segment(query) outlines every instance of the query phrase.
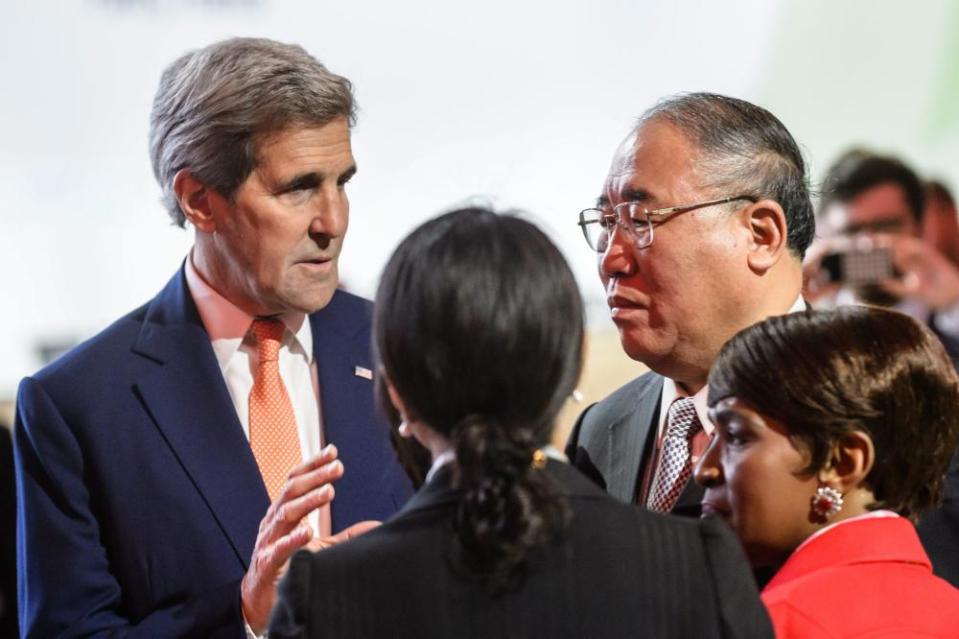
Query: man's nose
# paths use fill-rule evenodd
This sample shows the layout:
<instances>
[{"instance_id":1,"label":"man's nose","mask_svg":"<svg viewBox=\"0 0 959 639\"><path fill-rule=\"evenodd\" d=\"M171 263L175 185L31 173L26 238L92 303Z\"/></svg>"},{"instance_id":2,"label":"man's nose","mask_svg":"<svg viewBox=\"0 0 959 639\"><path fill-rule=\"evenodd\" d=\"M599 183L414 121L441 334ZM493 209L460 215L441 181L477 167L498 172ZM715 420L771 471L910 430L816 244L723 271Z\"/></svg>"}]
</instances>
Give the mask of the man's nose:
<instances>
[{"instance_id":1,"label":"man's nose","mask_svg":"<svg viewBox=\"0 0 959 639\"><path fill-rule=\"evenodd\" d=\"M627 230L623 228L621 224L617 223L612 226L605 249L600 255L599 262L600 271L607 276L630 275L635 271L634 250L634 242Z\"/></svg>"},{"instance_id":2,"label":"man's nose","mask_svg":"<svg viewBox=\"0 0 959 639\"><path fill-rule=\"evenodd\" d=\"M324 192L318 199L309 230L311 235L321 235L331 237L340 237L345 234L348 223L349 205L346 193L339 189L334 192Z\"/></svg>"}]
</instances>

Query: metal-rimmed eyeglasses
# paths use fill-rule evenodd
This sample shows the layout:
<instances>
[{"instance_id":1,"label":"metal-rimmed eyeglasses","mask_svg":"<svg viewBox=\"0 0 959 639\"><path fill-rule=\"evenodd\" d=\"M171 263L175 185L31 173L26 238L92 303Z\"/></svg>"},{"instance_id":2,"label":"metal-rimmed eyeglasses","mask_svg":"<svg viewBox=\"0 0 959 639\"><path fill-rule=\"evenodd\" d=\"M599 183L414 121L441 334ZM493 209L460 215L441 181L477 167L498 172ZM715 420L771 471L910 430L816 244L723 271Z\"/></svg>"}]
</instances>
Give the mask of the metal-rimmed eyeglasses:
<instances>
[{"instance_id":1,"label":"metal-rimmed eyeglasses","mask_svg":"<svg viewBox=\"0 0 959 639\"><path fill-rule=\"evenodd\" d=\"M646 248L652 244L654 232L653 220L668 215L741 200L758 201L754 196L740 195L705 202L651 210L646 210L640 202L632 201L623 202L609 209L589 208L582 210L579 215L579 225L590 248L600 253L605 252L608 246L609 238L617 223L634 242L637 248Z\"/></svg>"}]
</instances>

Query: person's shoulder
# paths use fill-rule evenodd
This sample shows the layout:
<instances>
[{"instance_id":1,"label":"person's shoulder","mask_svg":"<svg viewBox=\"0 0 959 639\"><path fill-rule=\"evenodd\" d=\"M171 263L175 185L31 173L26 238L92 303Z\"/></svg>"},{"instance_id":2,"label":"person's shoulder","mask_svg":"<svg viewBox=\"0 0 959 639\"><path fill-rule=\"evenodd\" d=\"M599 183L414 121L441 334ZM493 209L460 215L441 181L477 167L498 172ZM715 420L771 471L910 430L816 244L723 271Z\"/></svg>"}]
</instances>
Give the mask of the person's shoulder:
<instances>
[{"instance_id":1,"label":"person's shoulder","mask_svg":"<svg viewBox=\"0 0 959 639\"><path fill-rule=\"evenodd\" d=\"M328 305L319 312L330 309L339 312L371 315L372 309L373 304L371 300L351 293L342 289L336 289Z\"/></svg>"},{"instance_id":2,"label":"person's shoulder","mask_svg":"<svg viewBox=\"0 0 959 639\"><path fill-rule=\"evenodd\" d=\"M584 423L598 422L604 424L636 410L639 402L644 401L651 401L658 402L664 378L655 372L649 371L625 384L595 404L588 408L583 417Z\"/></svg>"},{"instance_id":3,"label":"person's shoulder","mask_svg":"<svg viewBox=\"0 0 959 639\"><path fill-rule=\"evenodd\" d=\"M560 492L569 499L575 515L586 527L594 529L601 521L605 522L602 526L610 536L637 540L641 537L645 538L662 536L691 546L704 546L704 540L713 536L716 522L661 514L615 499L599 488L576 468L566 464L550 464L551 474L560 485Z\"/></svg>"},{"instance_id":4,"label":"person's shoulder","mask_svg":"<svg viewBox=\"0 0 959 639\"><path fill-rule=\"evenodd\" d=\"M899 627L903 632L930 631L947 623L954 629L959 623L959 591L944 580L931 574L928 568L908 561L889 560L859 563L839 563L801 574L765 589L762 593L762 598L778 630L813 624L832 627L840 623L863 624L868 628L876 624ZM848 618L847 613L852 606L864 613L861 618Z\"/></svg>"},{"instance_id":5,"label":"person's shoulder","mask_svg":"<svg viewBox=\"0 0 959 639\"><path fill-rule=\"evenodd\" d=\"M69 383L96 376L98 371L111 370L114 374L119 361L128 356L140 333L150 303L147 303L115 321L96 334L73 347L36 372L32 377L41 382L48 384L55 384L65 381Z\"/></svg>"},{"instance_id":6,"label":"person's shoulder","mask_svg":"<svg viewBox=\"0 0 959 639\"><path fill-rule=\"evenodd\" d=\"M443 548L449 545L451 537L452 510L445 508L431 508L412 512L401 512L376 528L360 536L310 555L310 573L321 576L324 588L332 587L342 579L361 580L372 583L385 579L391 581L416 580L426 567L443 560Z\"/></svg>"},{"instance_id":7,"label":"person's shoulder","mask_svg":"<svg viewBox=\"0 0 959 639\"><path fill-rule=\"evenodd\" d=\"M325 331L334 331L345 335L368 334L372 323L373 303L367 299L337 288L326 306L310 315L310 320L314 329Z\"/></svg>"}]
</instances>

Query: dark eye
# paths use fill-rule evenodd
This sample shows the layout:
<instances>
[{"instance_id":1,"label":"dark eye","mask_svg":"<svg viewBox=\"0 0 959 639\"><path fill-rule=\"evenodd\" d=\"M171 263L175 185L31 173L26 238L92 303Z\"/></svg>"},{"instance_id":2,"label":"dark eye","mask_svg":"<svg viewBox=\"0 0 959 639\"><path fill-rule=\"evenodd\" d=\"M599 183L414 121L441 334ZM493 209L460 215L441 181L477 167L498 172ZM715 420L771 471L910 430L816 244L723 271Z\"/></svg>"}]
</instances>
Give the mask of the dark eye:
<instances>
[{"instance_id":1,"label":"dark eye","mask_svg":"<svg viewBox=\"0 0 959 639\"><path fill-rule=\"evenodd\" d=\"M597 222L602 229L608 230L612 229L615 225L616 221L615 216L611 214L607 214L600 217Z\"/></svg>"},{"instance_id":2,"label":"dark eye","mask_svg":"<svg viewBox=\"0 0 959 639\"><path fill-rule=\"evenodd\" d=\"M741 446L747 444L750 440L748 433L744 430L735 426L727 428L720 429L720 436L724 442L732 446Z\"/></svg>"}]
</instances>

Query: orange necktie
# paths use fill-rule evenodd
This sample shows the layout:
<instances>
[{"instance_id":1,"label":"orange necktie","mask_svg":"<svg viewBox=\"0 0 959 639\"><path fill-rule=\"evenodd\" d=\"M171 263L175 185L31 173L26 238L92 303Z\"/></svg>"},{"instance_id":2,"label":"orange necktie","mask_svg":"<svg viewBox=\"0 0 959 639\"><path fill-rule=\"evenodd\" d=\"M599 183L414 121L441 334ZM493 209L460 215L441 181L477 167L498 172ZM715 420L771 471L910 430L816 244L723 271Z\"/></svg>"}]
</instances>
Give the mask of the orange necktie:
<instances>
[{"instance_id":1,"label":"orange necktie","mask_svg":"<svg viewBox=\"0 0 959 639\"><path fill-rule=\"evenodd\" d=\"M252 329L256 337L257 365L254 382L249 398L249 434L250 444L271 500L275 501L285 483L288 473L302 461L297 425L291 401L279 373L278 355L285 328L284 323L274 319L259 319L254 321Z\"/></svg>"}]
</instances>

